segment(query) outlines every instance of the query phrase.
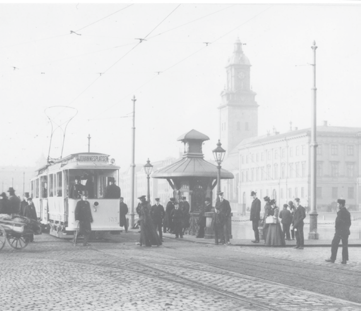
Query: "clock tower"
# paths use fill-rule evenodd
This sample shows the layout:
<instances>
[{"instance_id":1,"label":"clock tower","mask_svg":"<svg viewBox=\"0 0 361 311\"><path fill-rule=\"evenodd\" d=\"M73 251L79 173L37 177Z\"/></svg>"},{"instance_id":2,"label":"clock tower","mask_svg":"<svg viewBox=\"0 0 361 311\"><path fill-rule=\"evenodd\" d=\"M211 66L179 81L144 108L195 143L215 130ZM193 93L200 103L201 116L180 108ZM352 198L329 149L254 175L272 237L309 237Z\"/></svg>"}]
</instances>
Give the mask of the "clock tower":
<instances>
[{"instance_id":1,"label":"clock tower","mask_svg":"<svg viewBox=\"0 0 361 311\"><path fill-rule=\"evenodd\" d=\"M250 69L251 65L249 60L243 52L241 40L237 39L234 45L233 55L229 59L226 67L227 81L225 88L221 94L222 102L218 108L220 113L220 120L219 128L222 147L226 150L228 155L244 139L258 136L258 106L255 100L256 93L251 90L250 83Z\"/></svg>"}]
</instances>

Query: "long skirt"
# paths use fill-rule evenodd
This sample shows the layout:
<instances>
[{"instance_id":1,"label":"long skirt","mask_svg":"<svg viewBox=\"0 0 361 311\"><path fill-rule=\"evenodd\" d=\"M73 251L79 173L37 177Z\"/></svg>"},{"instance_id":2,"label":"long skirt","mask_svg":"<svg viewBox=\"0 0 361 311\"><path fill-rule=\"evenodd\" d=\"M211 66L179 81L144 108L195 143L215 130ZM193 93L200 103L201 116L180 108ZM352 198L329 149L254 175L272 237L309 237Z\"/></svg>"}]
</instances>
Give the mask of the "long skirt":
<instances>
[{"instance_id":1,"label":"long skirt","mask_svg":"<svg viewBox=\"0 0 361 311\"><path fill-rule=\"evenodd\" d=\"M156 245L158 246L162 244L162 243L156 231L156 229L152 221L145 222L141 220L140 223L141 232L140 235L140 244L143 245L149 246Z\"/></svg>"},{"instance_id":2,"label":"long skirt","mask_svg":"<svg viewBox=\"0 0 361 311\"><path fill-rule=\"evenodd\" d=\"M265 245L270 246L285 246L285 242L283 233L281 227L279 223L275 224L269 224L267 231L265 242Z\"/></svg>"}]
</instances>

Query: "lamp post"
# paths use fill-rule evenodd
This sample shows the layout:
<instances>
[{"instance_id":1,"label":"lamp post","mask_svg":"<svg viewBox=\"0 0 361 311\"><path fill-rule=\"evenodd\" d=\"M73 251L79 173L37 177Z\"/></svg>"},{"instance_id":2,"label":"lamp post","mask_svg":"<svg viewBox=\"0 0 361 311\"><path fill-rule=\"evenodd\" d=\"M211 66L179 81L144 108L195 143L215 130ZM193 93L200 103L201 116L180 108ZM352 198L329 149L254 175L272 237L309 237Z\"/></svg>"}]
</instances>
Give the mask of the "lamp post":
<instances>
[{"instance_id":1,"label":"lamp post","mask_svg":"<svg viewBox=\"0 0 361 311\"><path fill-rule=\"evenodd\" d=\"M217 168L218 169L217 176L217 197L221 191L220 182L221 177L220 179L221 164L224 158L226 150L224 150L221 146L220 140L218 140L217 147L212 151L213 153L214 158L218 165Z\"/></svg>"},{"instance_id":2,"label":"lamp post","mask_svg":"<svg viewBox=\"0 0 361 311\"><path fill-rule=\"evenodd\" d=\"M152 173L153 167L150 163L149 157L147 161L148 162L144 165L144 169L146 176L147 174L147 199L150 204L150 174Z\"/></svg>"}]
</instances>

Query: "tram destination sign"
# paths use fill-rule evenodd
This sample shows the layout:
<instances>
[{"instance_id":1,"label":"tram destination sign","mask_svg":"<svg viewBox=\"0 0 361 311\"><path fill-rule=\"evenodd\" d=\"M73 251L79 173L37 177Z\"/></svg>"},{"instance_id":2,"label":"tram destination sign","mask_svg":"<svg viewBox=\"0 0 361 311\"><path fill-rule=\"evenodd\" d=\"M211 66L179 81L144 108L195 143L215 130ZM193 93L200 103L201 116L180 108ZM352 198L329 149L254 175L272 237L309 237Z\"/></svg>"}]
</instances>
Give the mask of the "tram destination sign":
<instances>
[{"instance_id":1,"label":"tram destination sign","mask_svg":"<svg viewBox=\"0 0 361 311\"><path fill-rule=\"evenodd\" d=\"M80 162L108 162L108 156L102 155L78 155L77 160Z\"/></svg>"}]
</instances>

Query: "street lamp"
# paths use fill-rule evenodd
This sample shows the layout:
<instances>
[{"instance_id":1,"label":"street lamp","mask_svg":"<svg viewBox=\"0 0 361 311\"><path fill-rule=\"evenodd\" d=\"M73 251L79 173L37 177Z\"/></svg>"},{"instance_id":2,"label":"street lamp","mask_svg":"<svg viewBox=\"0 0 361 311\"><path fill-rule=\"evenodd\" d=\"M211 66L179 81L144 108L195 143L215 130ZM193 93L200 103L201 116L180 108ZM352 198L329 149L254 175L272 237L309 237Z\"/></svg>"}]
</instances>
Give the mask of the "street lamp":
<instances>
[{"instance_id":1,"label":"street lamp","mask_svg":"<svg viewBox=\"0 0 361 311\"><path fill-rule=\"evenodd\" d=\"M218 196L221 191L220 182L220 178L221 164L224 158L226 150L224 150L221 146L220 140L218 140L217 147L217 148L212 151L213 153L214 158L218 165L217 168L218 168L217 177L217 194Z\"/></svg>"},{"instance_id":2,"label":"street lamp","mask_svg":"<svg viewBox=\"0 0 361 311\"><path fill-rule=\"evenodd\" d=\"M144 170L146 175L147 175L147 199L150 204L150 174L152 173L153 167L150 163L149 158L148 158L147 162L144 166Z\"/></svg>"}]
</instances>

